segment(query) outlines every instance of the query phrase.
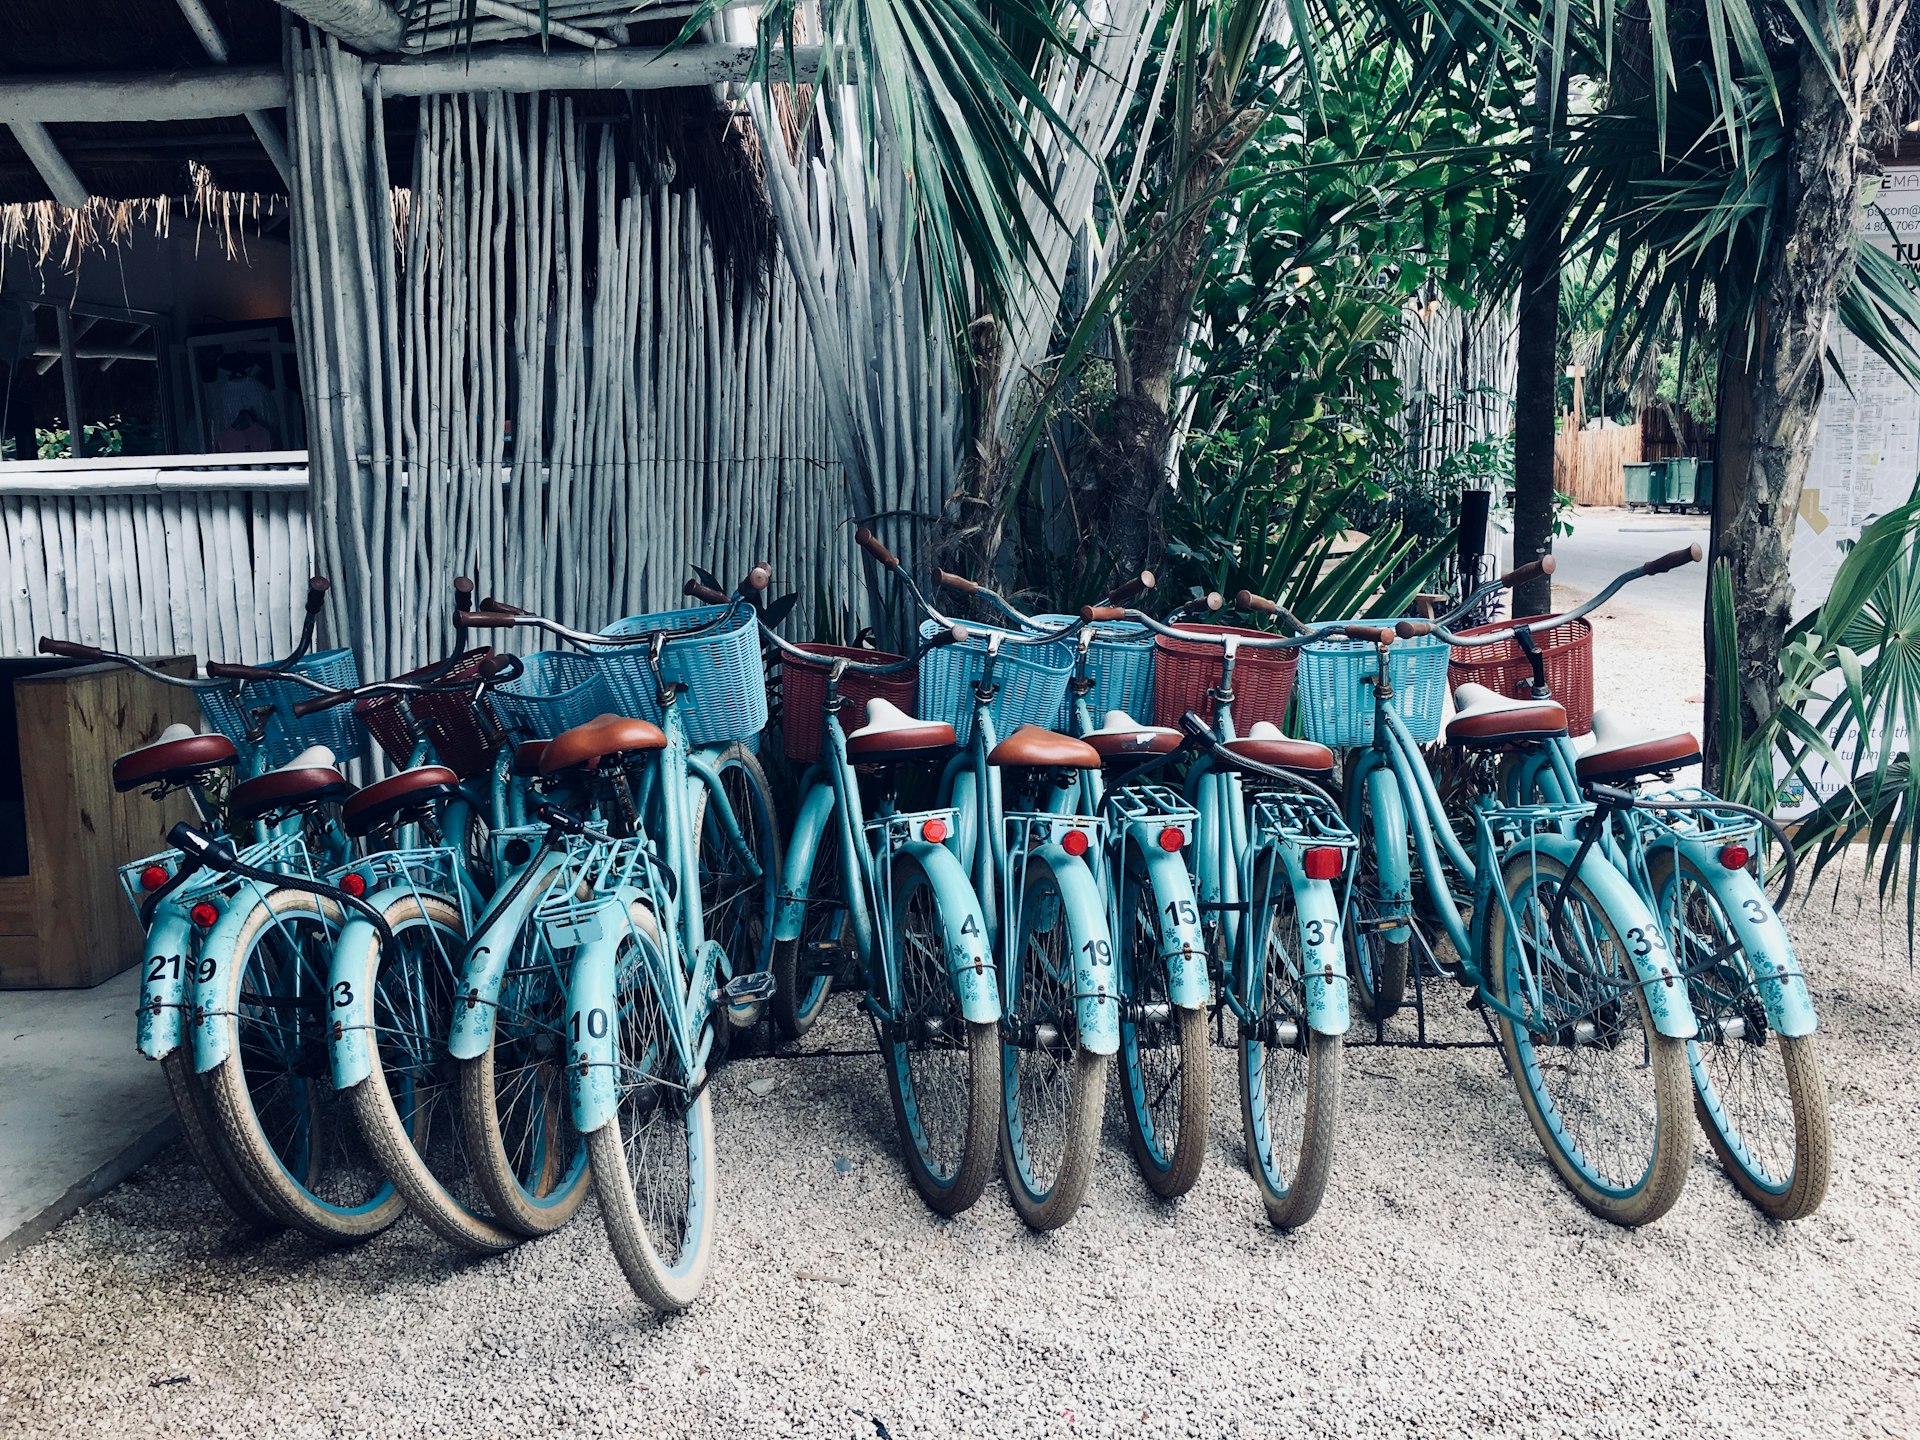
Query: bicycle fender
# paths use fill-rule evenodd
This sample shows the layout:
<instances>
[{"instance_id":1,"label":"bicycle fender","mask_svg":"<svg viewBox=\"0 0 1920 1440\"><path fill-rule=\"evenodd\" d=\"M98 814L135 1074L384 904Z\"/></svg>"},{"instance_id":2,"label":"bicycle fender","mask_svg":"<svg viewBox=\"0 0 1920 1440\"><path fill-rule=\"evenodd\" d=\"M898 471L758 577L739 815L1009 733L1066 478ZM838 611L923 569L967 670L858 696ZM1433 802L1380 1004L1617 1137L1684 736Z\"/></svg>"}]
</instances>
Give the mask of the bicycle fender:
<instances>
[{"instance_id":1,"label":"bicycle fender","mask_svg":"<svg viewBox=\"0 0 1920 1440\"><path fill-rule=\"evenodd\" d=\"M574 952L568 995L568 1092L575 1128L584 1135L604 1127L617 1111L615 1015L614 962L619 936L600 939Z\"/></svg>"},{"instance_id":2,"label":"bicycle fender","mask_svg":"<svg viewBox=\"0 0 1920 1440\"><path fill-rule=\"evenodd\" d=\"M1002 1016L998 972L987 943L987 928L978 899L964 869L945 844L916 840L900 845L895 853L909 855L923 867L937 899L944 933L948 973L964 1019L970 1023L997 1023Z\"/></svg>"},{"instance_id":3,"label":"bicycle fender","mask_svg":"<svg viewBox=\"0 0 1920 1440\"><path fill-rule=\"evenodd\" d=\"M1047 864L1055 877L1071 930L1091 941L1077 946L1074 957L1076 1021L1080 1046L1095 1054L1114 1055L1119 1049L1119 986L1105 910L1094 875L1084 862L1071 856L1055 841L1035 848L1031 858Z\"/></svg>"},{"instance_id":4,"label":"bicycle fender","mask_svg":"<svg viewBox=\"0 0 1920 1440\"><path fill-rule=\"evenodd\" d=\"M1318 1034L1345 1035L1351 1022L1340 902L1330 881L1308 879L1303 872L1300 852L1292 845L1278 847L1291 884L1297 920L1308 1027Z\"/></svg>"},{"instance_id":5,"label":"bicycle fender","mask_svg":"<svg viewBox=\"0 0 1920 1440\"><path fill-rule=\"evenodd\" d=\"M816 785L807 794L796 817L786 853L786 868L778 888L773 939L776 944L798 940L803 928L807 890L816 852L826 825L833 821L836 798L831 785Z\"/></svg>"},{"instance_id":6,"label":"bicycle fender","mask_svg":"<svg viewBox=\"0 0 1920 1440\"><path fill-rule=\"evenodd\" d=\"M1640 894L1611 862L1591 849L1577 874L1623 933L1657 1032L1673 1038L1690 1039L1698 1035L1698 1024L1662 928ZM1568 835L1539 834L1524 842L1509 854L1530 848L1570 867L1579 849L1579 842ZM1636 938L1645 945L1645 953L1633 953Z\"/></svg>"},{"instance_id":7,"label":"bicycle fender","mask_svg":"<svg viewBox=\"0 0 1920 1440\"><path fill-rule=\"evenodd\" d=\"M344 1091L366 1080L371 1074L373 1059L372 1030L373 1026L372 997L365 982L369 949L379 947L379 936L370 921L355 911L343 926L333 950L328 977L328 1040L334 1088ZM398 889L367 897L369 903L384 914L387 907L410 892Z\"/></svg>"},{"instance_id":8,"label":"bicycle fender","mask_svg":"<svg viewBox=\"0 0 1920 1440\"><path fill-rule=\"evenodd\" d=\"M1373 844L1383 912L1402 916L1411 912L1411 868L1408 821L1404 797L1390 767L1380 763L1367 773L1365 790L1373 821ZM1410 927L1404 925L1382 932L1390 943L1404 943L1410 939Z\"/></svg>"},{"instance_id":9,"label":"bicycle fender","mask_svg":"<svg viewBox=\"0 0 1920 1440\"><path fill-rule=\"evenodd\" d=\"M1786 931L1756 878L1747 869L1728 870L1718 862L1717 846L1700 840L1681 840L1680 847L1702 876L1715 876L1714 890L1751 962L1755 982L1771 1029L1786 1038L1796 1038L1814 1033L1817 1023L1810 996Z\"/></svg>"},{"instance_id":10,"label":"bicycle fender","mask_svg":"<svg viewBox=\"0 0 1920 1440\"><path fill-rule=\"evenodd\" d=\"M234 951L238 935L255 909L265 904L271 888L251 880L243 880L237 893L225 901L223 912L202 940L199 963L195 971L191 1015L191 1039L196 1073L207 1073L222 1064L231 1051L229 1028L219 1023L220 1016L232 1013L237 1006L239 970Z\"/></svg>"},{"instance_id":11,"label":"bicycle fender","mask_svg":"<svg viewBox=\"0 0 1920 1440\"><path fill-rule=\"evenodd\" d=\"M1180 853L1168 853L1149 841L1137 844L1157 903L1155 915L1161 957L1165 966L1170 1004L1183 1009L1204 1009L1212 998L1206 946L1198 924L1198 907L1191 876Z\"/></svg>"},{"instance_id":12,"label":"bicycle fender","mask_svg":"<svg viewBox=\"0 0 1920 1440\"><path fill-rule=\"evenodd\" d=\"M138 1050L151 1059L163 1059L182 1044L190 974L192 969L190 920L171 904L161 907L143 946L141 993L136 1023Z\"/></svg>"},{"instance_id":13,"label":"bicycle fender","mask_svg":"<svg viewBox=\"0 0 1920 1440\"><path fill-rule=\"evenodd\" d=\"M459 987L461 1002L456 1007L448 1042L450 1055L459 1060L475 1060L491 1046L498 1001L507 963L520 930L544 892L552 870L558 867L563 857L557 852L549 852L539 863L547 873L532 876L512 904L502 911L483 916L466 949Z\"/></svg>"}]
</instances>

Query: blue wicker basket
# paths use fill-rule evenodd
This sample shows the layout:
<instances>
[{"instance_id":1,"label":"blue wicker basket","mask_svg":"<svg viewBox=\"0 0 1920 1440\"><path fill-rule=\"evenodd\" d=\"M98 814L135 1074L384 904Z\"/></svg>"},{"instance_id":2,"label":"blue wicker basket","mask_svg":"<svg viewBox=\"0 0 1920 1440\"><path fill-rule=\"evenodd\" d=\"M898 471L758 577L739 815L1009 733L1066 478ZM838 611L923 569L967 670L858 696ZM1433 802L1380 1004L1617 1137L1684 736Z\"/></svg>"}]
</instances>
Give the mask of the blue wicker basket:
<instances>
[{"instance_id":1,"label":"blue wicker basket","mask_svg":"<svg viewBox=\"0 0 1920 1440\"><path fill-rule=\"evenodd\" d=\"M1088 674L1094 685L1087 698L1092 717L1098 725L1108 710L1120 710L1139 723L1150 723L1153 711L1154 635L1145 626L1133 621L1110 621L1093 624L1094 637L1088 649ZM1034 626L1042 630L1055 630L1078 618L1065 615L1042 615L1033 617ZM1069 690L1056 729L1072 734L1073 698Z\"/></svg>"},{"instance_id":2,"label":"blue wicker basket","mask_svg":"<svg viewBox=\"0 0 1920 1440\"><path fill-rule=\"evenodd\" d=\"M997 734L1004 737L1025 723L1051 728L1059 724L1074 663L1074 649L1063 641L1044 645L1019 644L1003 646L993 674L998 690L989 710ZM984 674L989 630L969 623L969 639L933 649L922 657L919 669L919 718L952 723L959 743L965 746L972 734L975 709L974 683ZM929 639L947 627L930 619L921 626L922 639Z\"/></svg>"},{"instance_id":3,"label":"blue wicker basket","mask_svg":"<svg viewBox=\"0 0 1920 1440\"><path fill-rule=\"evenodd\" d=\"M314 696L316 692L293 681L243 682L236 688L202 689L196 693L209 724L232 741L244 756L252 750L246 738L249 714L266 708L273 712L265 718L261 757L266 768L281 766L312 745L326 745L341 763L365 757L368 734L351 706L343 704L307 717L294 716L293 705ZM360 683L357 661L351 649L338 648L309 654L285 668L336 689L351 689Z\"/></svg>"},{"instance_id":4,"label":"blue wicker basket","mask_svg":"<svg viewBox=\"0 0 1920 1440\"><path fill-rule=\"evenodd\" d=\"M648 636L663 632L673 634L709 624L732 611L726 623L703 634L669 639L663 645L660 666L661 678L687 687L678 703L689 744L700 746L755 740L768 722L768 702L756 611L748 607L708 606L622 619L604 629L608 636ZM620 713L660 724L663 720L645 643L599 651L602 671Z\"/></svg>"},{"instance_id":5,"label":"blue wicker basket","mask_svg":"<svg viewBox=\"0 0 1920 1440\"><path fill-rule=\"evenodd\" d=\"M563 731L619 709L596 656L576 651L541 651L524 657L525 672L515 679L491 688L488 697L503 727L518 738L552 738Z\"/></svg>"},{"instance_id":6,"label":"blue wicker basket","mask_svg":"<svg viewBox=\"0 0 1920 1440\"><path fill-rule=\"evenodd\" d=\"M1374 740L1373 678L1377 673L1378 652L1374 643L1331 637L1302 648L1296 685L1299 725L1306 738L1336 748L1368 745ZM1389 652L1389 676L1394 692L1393 704L1416 741L1433 742L1440 732L1451 649L1443 641L1428 635L1409 640L1396 640ZM1339 622L1391 626L1394 620Z\"/></svg>"}]
</instances>

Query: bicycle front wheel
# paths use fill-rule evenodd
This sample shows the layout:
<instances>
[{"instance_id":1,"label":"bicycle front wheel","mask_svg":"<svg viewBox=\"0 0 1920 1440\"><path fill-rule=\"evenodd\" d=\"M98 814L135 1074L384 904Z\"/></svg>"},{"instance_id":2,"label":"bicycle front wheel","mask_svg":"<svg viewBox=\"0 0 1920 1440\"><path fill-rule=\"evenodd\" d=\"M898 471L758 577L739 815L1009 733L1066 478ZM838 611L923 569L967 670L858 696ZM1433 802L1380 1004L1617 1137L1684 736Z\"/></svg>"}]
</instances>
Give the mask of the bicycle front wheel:
<instances>
[{"instance_id":1,"label":"bicycle front wheel","mask_svg":"<svg viewBox=\"0 0 1920 1440\"><path fill-rule=\"evenodd\" d=\"M1405 1004L1411 968L1411 940L1390 940L1378 923L1388 910L1382 884L1382 846L1392 846L1398 857L1398 868L1404 872L1409 841L1402 818L1404 811L1395 774L1383 766L1373 769L1363 785L1354 787L1349 797L1347 821L1357 840L1349 920L1345 934L1349 972L1364 1015L1380 1022L1395 1015ZM1375 797L1382 803L1390 802L1396 818L1393 827L1382 827L1375 814Z\"/></svg>"},{"instance_id":2,"label":"bicycle front wheel","mask_svg":"<svg viewBox=\"0 0 1920 1440\"><path fill-rule=\"evenodd\" d=\"M466 1155L490 1215L524 1237L549 1234L570 1219L584 1201L590 1182L585 1142L573 1126L565 1076L568 965L528 912L516 937L499 990L490 1044L478 1057L459 1063L462 1125Z\"/></svg>"},{"instance_id":3,"label":"bicycle front wheel","mask_svg":"<svg viewBox=\"0 0 1920 1440\"><path fill-rule=\"evenodd\" d=\"M1482 964L1492 998L1526 1017L1523 1025L1502 1014L1497 1023L1510 1073L1515 1077L1528 1118L1562 1179L1586 1208L1612 1223L1636 1227L1666 1214L1681 1194L1691 1155L1685 1042L1655 1030L1634 968L1628 935L1584 881L1569 877L1559 860L1524 849L1506 856L1499 875L1518 927L1495 898L1488 903ZM1554 902L1564 887L1566 900L1553 934L1548 928Z\"/></svg>"},{"instance_id":4,"label":"bicycle front wheel","mask_svg":"<svg viewBox=\"0 0 1920 1440\"><path fill-rule=\"evenodd\" d=\"M1116 917L1121 962L1125 967L1125 1002L1120 1034L1121 1074L1130 1139L1136 1165L1150 1189L1161 1198L1176 1198L1190 1191L1205 1162L1210 1088L1206 1010L1172 1005L1159 919L1169 906L1194 908L1190 886L1180 885L1181 895L1160 895L1135 846L1128 845L1123 887L1126 914Z\"/></svg>"},{"instance_id":5,"label":"bicycle front wheel","mask_svg":"<svg viewBox=\"0 0 1920 1440\"><path fill-rule=\"evenodd\" d=\"M896 972L897 1017L882 1028L882 1052L902 1148L912 1182L930 1208L941 1214L959 1214L977 1201L993 1171L999 1117L1001 1053L994 1025L966 1021L947 968L944 926L937 891L919 860L903 853L892 861L893 933L877 939L888 948Z\"/></svg>"},{"instance_id":6,"label":"bicycle front wheel","mask_svg":"<svg viewBox=\"0 0 1920 1440\"><path fill-rule=\"evenodd\" d=\"M1081 933L1051 865L1037 858L1028 862L1022 879L1020 911L1007 961L1006 992L1012 999L1002 1023L1003 1114L1001 1128L1002 1161L1015 1208L1030 1228L1047 1231L1066 1224L1082 1205L1095 1168L1109 1059L1079 1045L1075 1006L1075 959L1082 947L1105 938Z\"/></svg>"},{"instance_id":7,"label":"bicycle front wheel","mask_svg":"<svg viewBox=\"0 0 1920 1440\"><path fill-rule=\"evenodd\" d=\"M684 1310L697 1298L710 1268L716 1225L717 1183L710 1098L704 1086L692 1095L676 1061L669 1012L655 985L648 948L653 917L636 904L635 922L615 959L615 1116L586 1137L595 1189L613 1253L637 1296L664 1314Z\"/></svg>"},{"instance_id":8,"label":"bicycle front wheel","mask_svg":"<svg viewBox=\"0 0 1920 1440\"><path fill-rule=\"evenodd\" d=\"M495 1220L469 1160L462 1121L457 1068L446 1050L459 983L459 962L465 939L459 910L438 896L408 894L390 903L383 916L395 939L389 950L371 933L354 982L370 999L374 1064L368 1077L345 1093L370 1147L415 1214L446 1241L477 1253L496 1253L515 1245L523 1236Z\"/></svg>"},{"instance_id":9,"label":"bicycle front wheel","mask_svg":"<svg viewBox=\"0 0 1920 1440\"><path fill-rule=\"evenodd\" d=\"M1240 1002L1239 1087L1248 1165L1272 1224L1287 1230L1302 1225L1316 1213L1324 1197L1336 1141L1344 1065L1342 1037L1313 1031L1308 1025L1298 910L1285 865L1269 850L1256 867L1237 981Z\"/></svg>"},{"instance_id":10,"label":"bicycle front wheel","mask_svg":"<svg viewBox=\"0 0 1920 1440\"><path fill-rule=\"evenodd\" d=\"M1697 1117L1721 1164L1738 1189L1771 1219L1792 1221L1812 1214L1824 1199L1829 1176L1832 1143L1816 1036L1784 1037L1771 1030L1750 959L1711 875L1662 848L1649 861L1650 876L1671 947L1688 980L1688 994L1702 1033L1686 1045Z\"/></svg>"},{"instance_id":11,"label":"bicycle front wheel","mask_svg":"<svg viewBox=\"0 0 1920 1440\"><path fill-rule=\"evenodd\" d=\"M301 891L282 888L255 905L240 928L229 956L202 958L230 967L229 1008L215 1019L226 1031L227 1055L206 1077L222 1140L256 1194L284 1222L322 1241L337 1243L366 1239L394 1223L406 1205L332 1087L329 1048L329 968L341 917L334 903Z\"/></svg>"},{"instance_id":12,"label":"bicycle front wheel","mask_svg":"<svg viewBox=\"0 0 1920 1440\"><path fill-rule=\"evenodd\" d=\"M731 967L725 979L768 970L772 960L774 914L777 898L782 848L770 787L756 756L742 744L730 745L713 763L728 807L760 875L753 877L740 850L728 838L722 812L703 783L698 782L693 829L697 838L705 936L721 945ZM758 1023L764 1003L750 1002L731 1007L727 1015L733 1028L744 1029Z\"/></svg>"},{"instance_id":13,"label":"bicycle front wheel","mask_svg":"<svg viewBox=\"0 0 1920 1440\"><path fill-rule=\"evenodd\" d=\"M182 1139L219 1197L236 1218L251 1228L277 1228L281 1221L254 1192L239 1167L218 1142L219 1123L204 1079L193 1071L190 1051L183 1045L166 1054L160 1062L181 1128Z\"/></svg>"}]
</instances>

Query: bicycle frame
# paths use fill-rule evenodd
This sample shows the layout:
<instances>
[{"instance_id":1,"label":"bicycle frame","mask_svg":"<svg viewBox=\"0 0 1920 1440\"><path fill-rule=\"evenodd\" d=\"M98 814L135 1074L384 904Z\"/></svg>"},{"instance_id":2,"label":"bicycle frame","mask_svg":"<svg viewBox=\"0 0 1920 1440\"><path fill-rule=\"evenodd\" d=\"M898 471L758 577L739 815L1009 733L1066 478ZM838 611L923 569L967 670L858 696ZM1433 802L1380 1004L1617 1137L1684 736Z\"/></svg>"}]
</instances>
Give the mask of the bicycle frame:
<instances>
[{"instance_id":1,"label":"bicycle frame","mask_svg":"<svg viewBox=\"0 0 1920 1440\"><path fill-rule=\"evenodd\" d=\"M1758 823L1735 813L1713 816L1713 806L1725 804L1701 788L1683 787L1640 797L1655 802L1676 802L1688 807L1677 813L1695 817L1689 826L1665 818L1666 812L1636 808L1626 811L1619 826L1609 826L1598 842L1610 861L1631 879L1648 908L1669 923L1668 944L1673 945L1671 926L1681 923L1655 892L1649 860L1663 848L1686 860L1708 881L1741 948L1753 959L1754 981L1771 1030L1790 1038L1812 1034L1818 1026L1809 993L1786 931L1757 878L1744 865L1730 869L1719 859L1723 847L1737 843L1757 851ZM1579 754L1567 737L1556 737L1535 753L1524 754L1510 778L1510 795L1540 794L1552 799L1582 794L1575 767Z\"/></svg>"},{"instance_id":2,"label":"bicycle frame","mask_svg":"<svg viewBox=\"0 0 1920 1440\"><path fill-rule=\"evenodd\" d=\"M1499 903L1512 935L1522 931L1500 876L1515 853L1552 859L1586 884L1609 915L1622 925L1636 978L1659 1034L1691 1039L1699 1030L1662 930L1646 903L1623 874L1595 846L1584 851L1574 827L1593 821L1594 807L1586 804L1497 807L1485 802L1474 807L1475 851L1469 857L1449 823L1417 744L1389 700L1376 692L1375 742L1358 753L1348 783L1351 795L1379 793L1375 773L1390 775L1406 805L1406 818L1414 856L1462 968L1486 1005L1518 1025L1537 1030L1536 1015L1494 997L1479 961L1490 902ZM1464 920L1442 864L1442 855L1461 875L1471 899L1473 923ZM1523 998L1536 1002L1543 991L1530 953L1522 949ZM1375 814L1376 849L1382 850L1383 816ZM1410 887L1400 927L1412 917Z\"/></svg>"},{"instance_id":3,"label":"bicycle frame","mask_svg":"<svg viewBox=\"0 0 1920 1440\"><path fill-rule=\"evenodd\" d=\"M943 819L952 834L957 828L957 814L949 810L881 814L869 822L864 815L855 772L847 753L845 732L837 712L826 714L824 732L827 757L810 767L803 781L804 798L789 841L786 876L780 890L774 936L775 944L796 941L802 933L808 886L817 849L829 823L839 827L841 884L858 957L868 980L867 1007L884 1024L898 1021L901 985L893 948L876 943L879 934L893 934L891 860L897 853L911 856L922 866L934 888L943 925L948 975L964 1018L970 1023L997 1023L1001 1016L998 970L988 946L988 929L978 900L962 866L944 844L922 838L927 820Z\"/></svg>"}]
</instances>

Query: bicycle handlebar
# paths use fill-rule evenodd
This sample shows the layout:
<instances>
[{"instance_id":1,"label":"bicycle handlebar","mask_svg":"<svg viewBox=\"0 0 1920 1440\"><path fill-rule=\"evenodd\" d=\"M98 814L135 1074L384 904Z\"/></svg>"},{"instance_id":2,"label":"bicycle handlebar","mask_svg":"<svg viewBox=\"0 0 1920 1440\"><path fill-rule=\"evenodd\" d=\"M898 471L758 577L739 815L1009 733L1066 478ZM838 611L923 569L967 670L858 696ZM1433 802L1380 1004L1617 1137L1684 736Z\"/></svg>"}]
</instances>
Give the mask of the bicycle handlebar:
<instances>
[{"instance_id":1,"label":"bicycle handlebar","mask_svg":"<svg viewBox=\"0 0 1920 1440\"><path fill-rule=\"evenodd\" d=\"M326 576L310 576L308 593L305 602L305 613L309 618L317 616L324 603L331 586L330 580Z\"/></svg>"},{"instance_id":2,"label":"bicycle handlebar","mask_svg":"<svg viewBox=\"0 0 1920 1440\"><path fill-rule=\"evenodd\" d=\"M909 656L884 664L870 664L845 657L830 657L822 656L782 637L763 625L762 634L784 656L791 656L815 665L826 663L837 673L851 672L869 675L882 676L900 673L915 665L932 650L971 639L971 632L965 624L953 623L944 630L927 639Z\"/></svg>"},{"instance_id":3,"label":"bicycle handlebar","mask_svg":"<svg viewBox=\"0 0 1920 1440\"><path fill-rule=\"evenodd\" d=\"M1549 554L1512 570L1501 576L1498 582L1499 587L1511 589L1535 579L1554 574L1558 564L1554 556Z\"/></svg>"},{"instance_id":4,"label":"bicycle handlebar","mask_svg":"<svg viewBox=\"0 0 1920 1440\"><path fill-rule=\"evenodd\" d=\"M432 683L431 679L416 681L382 681L351 688L335 690L293 703L291 709L294 716L303 718L362 698L382 695L463 694L501 682L516 679L524 672L524 664L517 656L494 654L482 659L477 675L464 680L445 683ZM441 668L443 673L463 657L456 656Z\"/></svg>"},{"instance_id":5,"label":"bicycle handlebar","mask_svg":"<svg viewBox=\"0 0 1920 1440\"><path fill-rule=\"evenodd\" d=\"M897 570L900 565L898 558L865 526L856 528L855 537L856 543L871 556L887 568Z\"/></svg>"},{"instance_id":6,"label":"bicycle handlebar","mask_svg":"<svg viewBox=\"0 0 1920 1440\"><path fill-rule=\"evenodd\" d=\"M961 576L937 568L932 571L932 579L935 585L969 595L979 594L982 588L978 583Z\"/></svg>"},{"instance_id":7,"label":"bicycle handlebar","mask_svg":"<svg viewBox=\"0 0 1920 1440\"><path fill-rule=\"evenodd\" d=\"M1653 560L1644 563L1641 568L1641 573L1646 576L1652 576L1664 573L1684 565L1700 561L1704 554L1702 547L1697 542Z\"/></svg>"},{"instance_id":8,"label":"bicycle handlebar","mask_svg":"<svg viewBox=\"0 0 1920 1440\"><path fill-rule=\"evenodd\" d=\"M1104 598L1105 603L1109 605L1122 605L1140 595L1152 590L1157 583L1153 571L1143 569L1138 575L1127 580L1109 590Z\"/></svg>"},{"instance_id":9,"label":"bicycle handlebar","mask_svg":"<svg viewBox=\"0 0 1920 1440\"><path fill-rule=\"evenodd\" d=\"M171 880L142 901L141 913L142 927L151 930L152 916L159 902L199 868L209 868L276 889L294 889L330 900L344 909L355 910L373 925L384 946L393 946L395 937L383 914L361 898L310 876L264 870L241 861L229 842L209 837L186 822L178 822L166 833L169 845L183 854L183 863Z\"/></svg>"},{"instance_id":10,"label":"bicycle handlebar","mask_svg":"<svg viewBox=\"0 0 1920 1440\"><path fill-rule=\"evenodd\" d=\"M708 586L696 579L690 578L683 583L682 594L690 598L698 599L710 604L726 604L727 597L718 589Z\"/></svg>"}]
</instances>

